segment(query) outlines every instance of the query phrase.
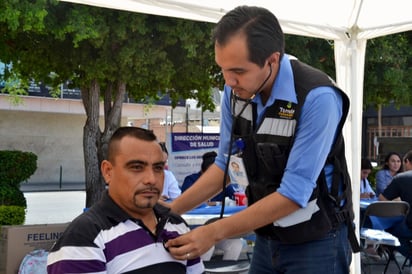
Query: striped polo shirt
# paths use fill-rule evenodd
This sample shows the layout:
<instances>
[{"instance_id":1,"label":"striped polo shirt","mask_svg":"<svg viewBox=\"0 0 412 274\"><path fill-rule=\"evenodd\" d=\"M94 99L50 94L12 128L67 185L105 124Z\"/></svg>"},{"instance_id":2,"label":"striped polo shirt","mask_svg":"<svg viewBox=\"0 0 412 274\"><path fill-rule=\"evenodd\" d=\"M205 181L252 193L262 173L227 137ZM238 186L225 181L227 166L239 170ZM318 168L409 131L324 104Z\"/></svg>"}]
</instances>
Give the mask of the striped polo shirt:
<instances>
[{"instance_id":1,"label":"striped polo shirt","mask_svg":"<svg viewBox=\"0 0 412 274\"><path fill-rule=\"evenodd\" d=\"M171 213L169 209L158 204L154 208L158 223L155 236L140 220L131 218L128 214L115 204L106 191L100 201L86 212L77 217L68 227L63 234L50 250L47 262L47 271L52 274L71 273L126 273L147 274L172 273L176 274L185 273L195 274L203 273L204 267L200 258L184 261L173 258L163 245L164 241L189 231L189 227L180 216Z\"/></svg>"}]
</instances>

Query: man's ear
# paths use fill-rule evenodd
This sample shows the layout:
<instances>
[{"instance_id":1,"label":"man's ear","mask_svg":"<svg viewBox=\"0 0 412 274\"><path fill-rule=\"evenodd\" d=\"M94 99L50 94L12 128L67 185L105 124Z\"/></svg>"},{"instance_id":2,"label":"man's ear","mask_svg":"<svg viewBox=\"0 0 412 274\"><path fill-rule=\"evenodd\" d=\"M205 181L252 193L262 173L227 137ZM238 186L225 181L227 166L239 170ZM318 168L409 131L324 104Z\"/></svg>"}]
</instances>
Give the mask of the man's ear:
<instances>
[{"instance_id":1,"label":"man's ear","mask_svg":"<svg viewBox=\"0 0 412 274\"><path fill-rule=\"evenodd\" d=\"M268 59L269 64L272 64L279 65L280 61L280 54L279 52L275 52L271 54Z\"/></svg>"},{"instance_id":2,"label":"man's ear","mask_svg":"<svg viewBox=\"0 0 412 274\"><path fill-rule=\"evenodd\" d=\"M101 172L104 179L107 184L110 184L111 179L112 175L113 166L112 165L108 160L103 160L101 164Z\"/></svg>"}]
</instances>

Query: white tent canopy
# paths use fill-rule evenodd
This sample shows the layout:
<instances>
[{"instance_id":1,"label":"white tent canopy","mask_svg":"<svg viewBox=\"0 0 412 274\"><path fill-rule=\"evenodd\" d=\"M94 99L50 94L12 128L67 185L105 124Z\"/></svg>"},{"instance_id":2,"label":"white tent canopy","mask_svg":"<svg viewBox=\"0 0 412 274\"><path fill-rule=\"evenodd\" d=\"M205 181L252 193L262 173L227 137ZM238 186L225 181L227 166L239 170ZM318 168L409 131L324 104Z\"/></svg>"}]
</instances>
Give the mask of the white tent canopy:
<instances>
[{"instance_id":1,"label":"white tent canopy","mask_svg":"<svg viewBox=\"0 0 412 274\"><path fill-rule=\"evenodd\" d=\"M285 1L275 0L210 0L206 1L186 0L121 0L117 1L103 0L64 0L70 2L79 3L109 8L159 15L211 22L216 22L228 11L239 5L252 5L265 7L273 12L278 18L285 33L336 40L361 39L369 39L393 33L406 31L412 29L412 18L410 10L412 3L408 0L394 0L390 2L382 0L292 0Z\"/></svg>"},{"instance_id":2,"label":"white tent canopy","mask_svg":"<svg viewBox=\"0 0 412 274\"><path fill-rule=\"evenodd\" d=\"M211 0L205 1L191 0L65 0L65 1L122 10L211 22L216 22L228 11L239 5L261 6L270 10L277 16L285 33L334 40L337 83L348 95L351 100L351 108L344 131L348 161L354 184L353 191L355 214L359 206L359 186L362 116L364 64L366 45L368 39L374 38L390 34L412 30L412 0L394 0L390 1L378 0L243 0ZM359 256L355 256L355 273L360 273Z\"/></svg>"}]
</instances>

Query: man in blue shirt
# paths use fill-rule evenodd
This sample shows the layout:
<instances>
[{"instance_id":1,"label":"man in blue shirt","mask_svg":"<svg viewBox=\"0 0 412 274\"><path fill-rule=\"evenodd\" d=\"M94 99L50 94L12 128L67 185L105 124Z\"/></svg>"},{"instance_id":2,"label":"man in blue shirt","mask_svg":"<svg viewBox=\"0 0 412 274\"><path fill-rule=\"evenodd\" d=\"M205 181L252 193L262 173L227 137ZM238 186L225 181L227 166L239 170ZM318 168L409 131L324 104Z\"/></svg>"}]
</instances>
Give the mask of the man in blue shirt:
<instances>
[{"instance_id":1,"label":"man in blue shirt","mask_svg":"<svg viewBox=\"0 0 412 274\"><path fill-rule=\"evenodd\" d=\"M164 173L164 184L162 193L161 198L161 200L165 201L172 200L176 198L181 194L181 190L178 182L172 171L168 170L168 166L166 163ZM167 163L168 159L168 152L165 142L160 142L162 143L159 143L162 149L164 158L165 158L165 162Z\"/></svg>"},{"instance_id":2,"label":"man in blue shirt","mask_svg":"<svg viewBox=\"0 0 412 274\"><path fill-rule=\"evenodd\" d=\"M221 105L220 142L216 161L193 186L171 204L172 210L179 213L185 212L213 196L221 189L223 180L227 175L228 156L241 152L245 155L243 161L248 174L249 184L246 192L248 196L248 208L236 214L195 230L168 242L170 252L177 258L204 253L217 241L255 230L257 235L249 273L313 273L348 274L351 261L351 248L348 241L349 213L345 215L345 223L330 219L328 214L337 212L347 205L347 212L352 211L350 194L338 199L346 190L351 194L346 165L343 154L344 149L339 149L339 169L328 160L338 144L342 148L341 130L347 114L349 102L346 95L333 85L332 81L322 73L298 61L294 57L284 54L284 42L283 33L275 16L264 8L241 6L229 12L219 21L214 30L215 54L216 63L221 67L225 82L224 92ZM317 194L321 188L331 191L336 199L322 204ZM344 172L342 184L337 186L332 178L333 172ZM245 136L247 145L237 147L232 136ZM313 220L318 220L323 229L315 228ZM309 230L296 228L308 224ZM286 145L278 145L283 139L288 141ZM269 143L273 138L279 143Z\"/></svg>"},{"instance_id":3,"label":"man in blue shirt","mask_svg":"<svg viewBox=\"0 0 412 274\"><path fill-rule=\"evenodd\" d=\"M215 151L210 151L212 152L206 152L206 153L202 155L202 158L201 171L192 174L185 177L184 181L181 188L182 193L184 192L190 187L200 178L201 174L205 172L214 162L217 155ZM221 192L209 200L213 203L220 202L221 202L224 197L228 197L233 200L235 200L235 196L234 195L236 191L232 184L230 184L225 188L225 193Z\"/></svg>"}]
</instances>

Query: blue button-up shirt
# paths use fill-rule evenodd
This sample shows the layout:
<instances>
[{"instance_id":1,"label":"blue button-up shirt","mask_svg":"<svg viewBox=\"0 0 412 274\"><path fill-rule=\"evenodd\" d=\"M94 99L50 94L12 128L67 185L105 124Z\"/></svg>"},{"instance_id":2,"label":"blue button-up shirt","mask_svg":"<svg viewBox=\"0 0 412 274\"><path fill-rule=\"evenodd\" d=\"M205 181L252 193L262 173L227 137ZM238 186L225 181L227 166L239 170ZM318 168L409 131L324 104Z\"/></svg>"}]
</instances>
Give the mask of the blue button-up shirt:
<instances>
[{"instance_id":1,"label":"blue button-up shirt","mask_svg":"<svg viewBox=\"0 0 412 274\"><path fill-rule=\"evenodd\" d=\"M317 179L321 171L325 164L326 159L332 147L338 125L342 116L342 99L339 93L334 88L327 86L323 86L314 89L308 94L302 109L295 134L296 136L280 186L277 191L284 196L294 201L302 207L306 207L313 190L316 186ZM271 92L270 97L265 105L262 103L260 93L256 95L253 101L257 106L257 123L259 124L263 118L266 108L270 106L278 99L297 103L296 91L294 85L294 78L292 68L290 62L290 56L284 55L281 61L280 68ZM230 135L232 123L231 106L231 88L225 85L221 106L221 118L219 152L215 162L223 171L226 164L230 140ZM325 170L327 182L330 188L333 166L325 166Z\"/></svg>"}]
</instances>

